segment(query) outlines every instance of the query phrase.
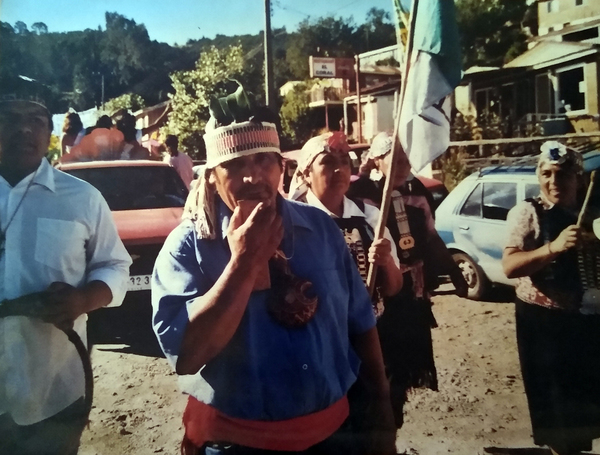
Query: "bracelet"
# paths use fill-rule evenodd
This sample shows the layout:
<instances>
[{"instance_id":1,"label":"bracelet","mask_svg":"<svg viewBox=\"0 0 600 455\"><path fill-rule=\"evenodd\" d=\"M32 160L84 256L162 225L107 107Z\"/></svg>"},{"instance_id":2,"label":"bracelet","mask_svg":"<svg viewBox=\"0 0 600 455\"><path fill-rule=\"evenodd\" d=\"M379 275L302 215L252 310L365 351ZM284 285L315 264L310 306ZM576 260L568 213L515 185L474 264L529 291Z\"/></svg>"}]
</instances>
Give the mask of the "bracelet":
<instances>
[{"instance_id":1,"label":"bracelet","mask_svg":"<svg viewBox=\"0 0 600 455\"><path fill-rule=\"evenodd\" d=\"M547 243L548 249L549 254L553 255L554 253L551 249L550 244L552 243L550 242Z\"/></svg>"}]
</instances>

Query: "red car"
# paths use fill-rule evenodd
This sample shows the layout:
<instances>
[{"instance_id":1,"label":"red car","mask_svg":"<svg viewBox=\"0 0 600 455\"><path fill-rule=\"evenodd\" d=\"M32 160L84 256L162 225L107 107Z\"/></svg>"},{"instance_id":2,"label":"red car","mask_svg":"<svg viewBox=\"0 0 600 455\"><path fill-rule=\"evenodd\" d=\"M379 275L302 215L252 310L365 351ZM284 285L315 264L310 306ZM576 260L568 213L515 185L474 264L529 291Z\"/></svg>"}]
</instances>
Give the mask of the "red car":
<instances>
[{"instance_id":1,"label":"red car","mask_svg":"<svg viewBox=\"0 0 600 455\"><path fill-rule=\"evenodd\" d=\"M137 160L121 161L97 161L60 164L56 168L88 182L100 191L109 205L120 236L133 261L130 270L130 281L128 291L122 306L118 308L110 308L99 310L107 314L123 313L133 315L133 321L148 318L147 328L150 328L150 279L156 258L167 236L180 222L188 192L187 188L174 168L165 163L154 161ZM122 317L114 318L105 317L107 324L103 324L103 331L107 329L106 325L118 324ZM91 314L92 318L99 316Z\"/></svg>"}]
</instances>

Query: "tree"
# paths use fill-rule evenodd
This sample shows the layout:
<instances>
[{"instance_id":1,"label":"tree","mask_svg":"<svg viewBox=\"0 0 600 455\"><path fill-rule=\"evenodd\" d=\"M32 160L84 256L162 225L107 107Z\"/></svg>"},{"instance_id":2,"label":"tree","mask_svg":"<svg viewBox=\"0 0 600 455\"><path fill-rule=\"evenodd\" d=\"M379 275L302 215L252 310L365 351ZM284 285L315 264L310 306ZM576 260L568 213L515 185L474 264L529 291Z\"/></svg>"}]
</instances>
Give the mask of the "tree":
<instances>
[{"instance_id":1,"label":"tree","mask_svg":"<svg viewBox=\"0 0 600 455\"><path fill-rule=\"evenodd\" d=\"M457 19L461 36L463 55L463 61L465 68L475 65L500 66L526 50L526 34L522 27L522 23L528 9L527 0L457 0Z\"/></svg>"},{"instance_id":2,"label":"tree","mask_svg":"<svg viewBox=\"0 0 600 455\"><path fill-rule=\"evenodd\" d=\"M330 16L311 21L307 19L299 24L297 32L293 34L287 51L286 60L294 77L302 80L309 77L309 67L308 62L310 56L329 57L353 57L356 52L356 27L351 19L337 18Z\"/></svg>"},{"instance_id":3,"label":"tree","mask_svg":"<svg viewBox=\"0 0 600 455\"><path fill-rule=\"evenodd\" d=\"M282 140L284 148L289 148L299 146L315 135L320 126L320 121L315 115L315 111L309 108L309 97L308 93L309 87L308 83L304 82L296 85L285 97L280 112L282 127Z\"/></svg>"},{"instance_id":4,"label":"tree","mask_svg":"<svg viewBox=\"0 0 600 455\"><path fill-rule=\"evenodd\" d=\"M31 25L31 27L34 32L38 35L44 34L48 33L48 28L46 24L42 22L37 22Z\"/></svg>"},{"instance_id":5,"label":"tree","mask_svg":"<svg viewBox=\"0 0 600 455\"><path fill-rule=\"evenodd\" d=\"M137 25L135 21L127 18L117 13L106 12L105 16L106 22L106 30L103 36L101 56L102 63L112 68L117 80L120 85L128 85L145 70L150 68L150 57L148 53L150 42L147 30L143 24Z\"/></svg>"},{"instance_id":6,"label":"tree","mask_svg":"<svg viewBox=\"0 0 600 455\"><path fill-rule=\"evenodd\" d=\"M111 99L104 104L103 109L106 114L110 115L122 109L129 110L134 112L143 108L146 106L144 99L140 96L136 94L132 93L126 93L115 98Z\"/></svg>"},{"instance_id":7,"label":"tree","mask_svg":"<svg viewBox=\"0 0 600 455\"><path fill-rule=\"evenodd\" d=\"M14 25L14 30L17 34L21 35L25 35L29 33L28 27L25 23L21 21L17 21Z\"/></svg>"},{"instance_id":8,"label":"tree","mask_svg":"<svg viewBox=\"0 0 600 455\"><path fill-rule=\"evenodd\" d=\"M368 12L366 16L366 22L357 29L357 35L356 42L360 47L359 52L364 52L381 48L392 45L397 44L395 26L391 21L390 13L384 10L373 7Z\"/></svg>"},{"instance_id":9,"label":"tree","mask_svg":"<svg viewBox=\"0 0 600 455\"><path fill-rule=\"evenodd\" d=\"M244 55L241 45L227 47L221 50L213 46L202 52L193 70L176 72L170 75L175 93L169 95L172 101L172 111L169 115L169 121L165 131L169 134L174 134L178 136L182 149L196 159L205 159L205 149L202 137L206 123L210 117L208 106L211 96L222 96L227 93L226 87L231 79L244 80Z\"/></svg>"}]
</instances>

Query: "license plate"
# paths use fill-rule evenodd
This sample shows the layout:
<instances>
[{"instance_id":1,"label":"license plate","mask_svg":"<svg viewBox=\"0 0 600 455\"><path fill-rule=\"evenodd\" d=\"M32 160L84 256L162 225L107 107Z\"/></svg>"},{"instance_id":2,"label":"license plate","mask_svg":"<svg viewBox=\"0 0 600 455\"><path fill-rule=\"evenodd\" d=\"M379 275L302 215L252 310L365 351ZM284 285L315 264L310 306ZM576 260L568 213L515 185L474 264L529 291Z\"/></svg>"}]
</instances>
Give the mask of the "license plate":
<instances>
[{"instance_id":1,"label":"license plate","mask_svg":"<svg viewBox=\"0 0 600 455\"><path fill-rule=\"evenodd\" d=\"M150 286L151 275L136 275L134 276L130 276L129 281L128 287L128 291L132 291L149 290Z\"/></svg>"}]
</instances>

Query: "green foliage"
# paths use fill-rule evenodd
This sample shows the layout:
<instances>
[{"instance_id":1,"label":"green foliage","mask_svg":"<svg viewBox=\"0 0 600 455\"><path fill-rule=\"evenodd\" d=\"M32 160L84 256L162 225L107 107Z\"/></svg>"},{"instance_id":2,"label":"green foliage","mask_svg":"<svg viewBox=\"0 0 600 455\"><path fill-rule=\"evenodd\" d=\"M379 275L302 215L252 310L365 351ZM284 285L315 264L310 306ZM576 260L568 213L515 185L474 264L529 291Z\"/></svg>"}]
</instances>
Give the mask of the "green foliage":
<instances>
[{"instance_id":1,"label":"green foliage","mask_svg":"<svg viewBox=\"0 0 600 455\"><path fill-rule=\"evenodd\" d=\"M132 93L127 93L112 99L105 103L103 109L104 113L111 115L121 109L129 110L133 112L146 107L144 99L140 96L136 94Z\"/></svg>"},{"instance_id":2,"label":"green foliage","mask_svg":"<svg viewBox=\"0 0 600 455\"><path fill-rule=\"evenodd\" d=\"M300 83L295 86L293 90L288 93L284 99L280 112L282 127L282 144L283 148L288 149L300 146L317 133L320 126L319 120L315 114L314 110L309 109L309 96L307 92L309 88L308 83Z\"/></svg>"},{"instance_id":3,"label":"green foliage","mask_svg":"<svg viewBox=\"0 0 600 455\"><path fill-rule=\"evenodd\" d=\"M309 74L309 56L326 57L353 57L359 53L388 46L396 43L395 28L388 13L382 9L372 8L367 14L365 22L358 27L351 18L338 18L331 16L319 18L314 20L306 19L300 23L296 32L292 34L287 50L286 59L292 77L301 80L308 78Z\"/></svg>"},{"instance_id":4,"label":"green foliage","mask_svg":"<svg viewBox=\"0 0 600 455\"><path fill-rule=\"evenodd\" d=\"M169 115L169 120L166 130L166 134L174 134L178 136L181 148L195 159L205 159L205 151L202 137L206 123L210 117L209 106L211 96L223 96L227 94L226 87L231 84L230 79L244 80L245 61L241 45L237 45L221 50L213 46L201 53L200 57L193 70L175 72L171 77L175 93L170 95L172 102L172 111Z\"/></svg>"},{"instance_id":5,"label":"green foliage","mask_svg":"<svg viewBox=\"0 0 600 455\"><path fill-rule=\"evenodd\" d=\"M61 153L60 140L58 136L51 134L50 141L47 153L46 152L46 157L51 164L53 164L61 158Z\"/></svg>"},{"instance_id":6,"label":"green foliage","mask_svg":"<svg viewBox=\"0 0 600 455\"><path fill-rule=\"evenodd\" d=\"M466 160L469 156L462 146L456 149L451 149L442 156L439 160L441 165L442 181L449 191L451 191L465 178L469 175L469 170L467 169Z\"/></svg>"},{"instance_id":7,"label":"green foliage","mask_svg":"<svg viewBox=\"0 0 600 455\"><path fill-rule=\"evenodd\" d=\"M314 20L306 19L301 22L287 50L286 60L293 76L298 79L305 79L309 77L309 56L328 57L352 57L355 53L353 45L355 41L356 27L351 19L336 18L331 16Z\"/></svg>"},{"instance_id":8,"label":"green foliage","mask_svg":"<svg viewBox=\"0 0 600 455\"><path fill-rule=\"evenodd\" d=\"M457 14L457 19L461 36L464 63L465 67L477 65L500 66L526 50L526 34L522 27L522 23L528 10L527 0L456 0ZM532 7L538 7L535 2Z\"/></svg>"},{"instance_id":9,"label":"green foliage","mask_svg":"<svg viewBox=\"0 0 600 455\"><path fill-rule=\"evenodd\" d=\"M105 15L106 21L106 31L103 36L102 47L100 54L102 62L106 65L115 68L117 73L117 82L122 85L130 84L137 74L150 68L149 42L150 42L147 30L143 24L137 25L135 21L126 18L116 13L111 13L107 12Z\"/></svg>"}]
</instances>

